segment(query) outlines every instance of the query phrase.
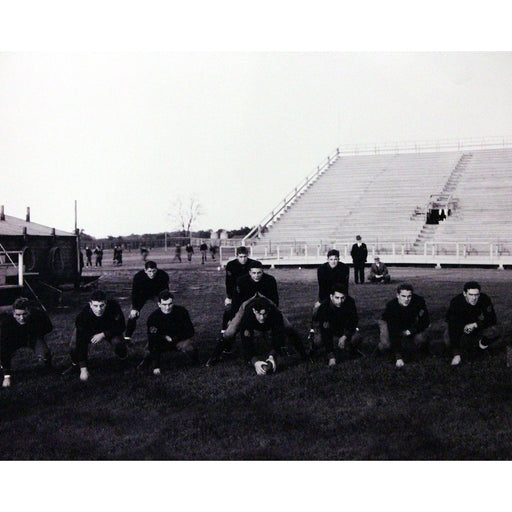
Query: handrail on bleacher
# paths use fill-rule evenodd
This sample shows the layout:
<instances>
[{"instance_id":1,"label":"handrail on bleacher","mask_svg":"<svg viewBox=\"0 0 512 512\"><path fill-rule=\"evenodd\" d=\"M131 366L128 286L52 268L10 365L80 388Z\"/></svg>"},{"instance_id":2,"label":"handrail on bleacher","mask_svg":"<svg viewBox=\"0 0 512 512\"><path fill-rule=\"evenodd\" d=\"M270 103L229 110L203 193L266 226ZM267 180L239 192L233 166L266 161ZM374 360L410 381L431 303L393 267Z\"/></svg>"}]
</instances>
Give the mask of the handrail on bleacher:
<instances>
[{"instance_id":1,"label":"handrail on bleacher","mask_svg":"<svg viewBox=\"0 0 512 512\"><path fill-rule=\"evenodd\" d=\"M338 147L332 154L328 155L326 159L319 164L314 172L312 176L306 176L302 182L290 192L271 211L260 220L242 240L244 246L246 240L251 238L257 234L259 235L266 227L273 220L304 190L319 176L333 164L338 159L340 152Z\"/></svg>"}]
</instances>

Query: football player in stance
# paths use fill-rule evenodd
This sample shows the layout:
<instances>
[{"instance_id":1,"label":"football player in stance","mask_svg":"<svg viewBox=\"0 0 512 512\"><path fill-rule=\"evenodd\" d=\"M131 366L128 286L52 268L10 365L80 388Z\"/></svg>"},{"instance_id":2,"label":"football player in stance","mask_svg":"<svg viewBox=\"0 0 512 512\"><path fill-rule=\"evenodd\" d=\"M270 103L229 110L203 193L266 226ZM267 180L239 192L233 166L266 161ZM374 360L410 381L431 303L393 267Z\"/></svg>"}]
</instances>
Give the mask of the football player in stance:
<instances>
[{"instance_id":1,"label":"football player in stance","mask_svg":"<svg viewBox=\"0 0 512 512\"><path fill-rule=\"evenodd\" d=\"M404 283L397 287L396 297L387 303L381 318L378 322L380 333L380 341L378 347L380 351L391 349L396 361L395 365L398 369L404 366L404 355L416 352L427 343L426 331L430 324L429 313L424 299L413 292L413 285Z\"/></svg>"},{"instance_id":2,"label":"football player in stance","mask_svg":"<svg viewBox=\"0 0 512 512\"><path fill-rule=\"evenodd\" d=\"M451 366L458 366L461 361L461 352L463 351L469 354L474 354L498 346L500 334L497 324L497 318L492 301L488 295L482 292L480 284L475 281L468 281L463 286L463 292L454 297L450 302L446 315L447 329L444 335L445 343L451 347L453 357L451 361Z\"/></svg>"},{"instance_id":3,"label":"football player in stance","mask_svg":"<svg viewBox=\"0 0 512 512\"><path fill-rule=\"evenodd\" d=\"M187 309L182 306L174 304L174 296L170 291L164 290L158 294L158 309L151 313L147 321L147 325L149 358L152 363L152 370L154 375L161 375L161 353L175 350L187 354L193 362L198 362L198 350L193 340L194 332L194 328Z\"/></svg>"},{"instance_id":4,"label":"football player in stance","mask_svg":"<svg viewBox=\"0 0 512 512\"><path fill-rule=\"evenodd\" d=\"M221 335L222 335L235 314L232 302L236 291L236 285L239 278L249 274L249 267L256 261L248 257L248 251L245 246L241 246L236 249L236 257L228 262L225 269L226 273L225 279L226 295L224 302L224 311L222 321ZM226 354L230 353L231 349L230 344L226 344L225 349Z\"/></svg>"},{"instance_id":5,"label":"football player in stance","mask_svg":"<svg viewBox=\"0 0 512 512\"><path fill-rule=\"evenodd\" d=\"M149 260L145 262L144 269L136 273L133 278L131 300L132 298L132 306L128 316L125 335L125 341L130 342L136 327L137 321L140 315L140 312L146 301L156 298L161 290L168 290L169 286L169 276L167 272L157 268L156 262Z\"/></svg>"},{"instance_id":6,"label":"football player in stance","mask_svg":"<svg viewBox=\"0 0 512 512\"><path fill-rule=\"evenodd\" d=\"M276 372L277 368L278 356L282 356L287 355L286 342L286 331L282 314L272 302L265 298L261 297L257 297L247 302L239 325L240 329L243 355L245 360L254 367L257 375L267 375ZM262 343L258 343L256 339L256 332L263 333L270 337L270 349L265 347ZM229 326L227 332L229 336Z\"/></svg>"},{"instance_id":7,"label":"football player in stance","mask_svg":"<svg viewBox=\"0 0 512 512\"><path fill-rule=\"evenodd\" d=\"M12 306L12 312L4 314L1 319L0 328L0 359L4 374L2 387L6 388L11 386L11 363L13 355L17 350L27 347L34 351L39 361L45 365L48 369L52 369L51 361L52 357L44 336L52 331L53 327L49 317L42 310L31 304L27 298L19 297L14 302Z\"/></svg>"},{"instance_id":8,"label":"football player in stance","mask_svg":"<svg viewBox=\"0 0 512 512\"><path fill-rule=\"evenodd\" d=\"M313 305L313 312L311 326L308 336L308 342L313 349L315 348L315 314L321 303L329 299L333 285L337 283L344 285L347 293L349 284L349 267L344 263L340 261L340 255L339 251L335 249L330 249L327 254L328 261L318 267L317 272L318 287L319 289L317 302Z\"/></svg>"},{"instance_id":9,"label":"football player in stance","mask_svg":"<svg viewBox=\"0 0 512 512\"><path fill-rule=\"evenodd\" d=\"M238 278L233 296L232 307L235 313L226 329L218 338L213 352L211 356L207 361L206 366L212 366L218 362L222 357L223 352L230 349L232 342L241 328L241 323L247 304L255 298L260 297L267 299L271 304L278 308L279 304L279 299L277 283L274 277L264 272L262 263L258 261L252 261L249 266L249 273ZM283 318L285 330L295 348L304 358L308 357L305 347L297 333L285 316L280 313Z\"/></svg>"},{"instance_id":10,"label":"football player in stance","mask_svg":"<svg viewBox=\"0 0 512 512\"><path fill-rule=\"evenodd\" d=\"M125 327L125 320L120 306L116 300L107 300L106 294L100 290L96 290L91 295L89 302L76 317L75 326L70 345L70 353L72 365L64 374L79 364L80 370L80 380L85 382L89 379L88 364L88 357L89 345L95 345L100 342L107 341L112 347L116 355L121 359L127 359L127 345L123 335Z\"/></svg>"},{"instance_id":11,"label":"football player in stance","mask_svg":"<svg viewBox=\"0 0 512 512\"><path fill-rule=\"evenodd\" d=\"M336 353L354 353L361 342L362 338L357 327L358 325L358 315L356 305L354 299L349 296L344 283L335 283L332 288L328 299L322 301L314 315L314 320L318 322L321 336L321 342L325 349L327 354L329 366L335 366L337 361L336 357Z\"/></svg>"}]
</instances>

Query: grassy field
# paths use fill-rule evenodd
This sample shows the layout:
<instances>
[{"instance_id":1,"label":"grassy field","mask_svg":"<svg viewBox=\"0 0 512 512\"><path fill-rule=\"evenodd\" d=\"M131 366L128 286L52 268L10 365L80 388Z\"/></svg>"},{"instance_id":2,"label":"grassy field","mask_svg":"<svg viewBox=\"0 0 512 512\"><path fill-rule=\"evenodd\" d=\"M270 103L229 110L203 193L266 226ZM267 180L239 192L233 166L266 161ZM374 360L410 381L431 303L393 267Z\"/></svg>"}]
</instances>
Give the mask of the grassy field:
<instances>
[{"instance_id":1,"label":"grassy field","mask_svg":"<svg viewBox=\"0 0 512 512\"><path fill-rule=\"evenodd\" d=\"M224 294L224 273L213 261L202 267L196 254L194 263L171 263L172 253L153 256L170 275L176 303L186 306L194 323L201 354L201 365L192 366L181 356L172 352L165 360L161 378L136 369L143 353L145 322L154 305L146 304L134 337L135 345L127 362L116 360L108 344L91 349L90 382L80 383L77 372L65 376L44 374L30 352L19 352L14 361L13 387L0 390L0 458L4 460L474 460L512 459L512 369L506 367L504 352L486 355L477 361L465 361L458 369L449 367L449 357L424 356L398 371L386 356L368 356L343 362L334 368L328 368L323 353L308 365L292 356L275 375L260 377L237 356L210 369L204 366L220 326ZM391 268L392 282L409 281L427 301L432 319L432 335L440 336L444 326L443 317L450 298L460 291L465 280L477 279L493 300L507 340L511 331L510 271L482 269ZM267 271L277 278L283 310L301 333L307 333L311 308L317 292L315 269L279 269ZM47 337L57 366L63 371L69 364L67 345L76 314L87 301L90 292L65 292L61 307L50 311L55 330ZM351 292L359 308L361 332L368 339L377 340L376 322L386 301L394 296L395 286L353 285L351 273ZM123 267L103 266L99 286L120 302L125 312L129 312L131 276L143 266L136 254L125 254Z\"/></svg>"}]
</instances>

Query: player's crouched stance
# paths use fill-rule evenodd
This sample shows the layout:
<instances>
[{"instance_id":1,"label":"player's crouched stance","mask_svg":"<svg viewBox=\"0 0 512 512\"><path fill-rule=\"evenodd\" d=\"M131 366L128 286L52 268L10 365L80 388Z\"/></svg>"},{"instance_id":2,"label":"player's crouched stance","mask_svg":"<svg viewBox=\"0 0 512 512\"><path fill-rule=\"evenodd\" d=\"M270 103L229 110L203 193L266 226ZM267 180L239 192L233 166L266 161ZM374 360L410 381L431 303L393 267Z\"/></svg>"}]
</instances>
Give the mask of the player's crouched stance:
<instances>
[{"instance_id":1,"label":"player's crouched stance","mask_svg":"<svg viewBox=\"0 0 512 512\"><path fill-rule=\"evenodd\" d=\"M378 323L380 331L380 341L378 347L380 351L391 350L395 358L395 367L400 368L405 365L405 356L414 354L427 344L427 329L430 324L429 314L425 301L421 296L414 294L412 285L403 283L397 287L396 297L387 303L381 318Z\"/></svg>"},{"instance_id":2,"label":"player's crouched stance","mask_svg":"<svg viewBox=\"0 0 512 512\"><path fill-rule=\"evenodd\" d=\"M237 313L226 329L217 340L215 348L206 365L207 367L211 367L221 360L221 355L227 346L230 347L237 333L241 333L242 351L247 361L251 364L260 361L270 363L270 367L259 363L255 368L258 374L272 373L276 371L276 355L289 355L288 347L286 343L287 338L304 361L311 361L309 354L297 331L272 301L265 297L257 294L242 304ZM262 360L253 353L257 347L254 334L255 331L266 334L270 334L271 338L272 350L269 354L273 357Z\"/></svg>"},{"instance_id":3,"label":"player's crouched stance","mask_svg":"<svg viewBox=\"0 0 512 512\"><path fill-rule=\"evenodd\" d=\"M313 321L318 323L321 336L321 342L325 349L327 354L329 366L335 366L337 361L336 355L347 354L354 354L363 340L358 329L358 317L356 305L354 299L348 295L346 284L342 283L335 283L332 288L329 299L323 301L315 312L313 317Z\"/></svg>"},{"instance_id":4,"label":"player's crouched stance","mask_svg":"<svg viewBox=\"0 0 512 512\"><path fill-rule=\"evenodd\" d=\"M70 345L70 352L72 367L64 372L65 373L79 364L80 370L80 380L85 382L89 379L88 364L88 357L89 345L95 345L100 342L107 341L113 348L116 355L121 359L127 359L127 345L123 335L125 327L125 320L120 306L115 300L107 300L106 294L100 290L96 290L91 294L90 301L76 317L75 326Z\"/></svg>"},{"instance_id":5,"label":"player's crouched stance","mask_svg":"<svg viewBox=\"0 0 512 512\"><path fill-rule=\"evenodd\" d=\"M45 365L48 369L52 369L51 360L51 353L44 339L45 335L52 331L53 327L49 318L43 311L31 304L27 298L21 297L14 301L12 308L12 313L5 314L1 320L0 331L0 359L4 374L2 387L7 388L11 386L11 361L13 356L16 351L22 348L29 348L34 351L39 361Z\"/></svg>"},{"instance_id":6,"label":"player's crouched stance","mask_svg":"<svg viewBox=\"0 0 512 512\"><path fill-rule=\"evenodd\" d=\"M497 326L497 317L490 297L481 291L481 285L474 280L464 283L463 292L454 297L451 301L446 315L447 329L444 334L444 342L451 347L453 357L451 361L451 366L458 366L462 359L461 354L473 355L497 348L501 348L500 331Z\"/></svg>"},{"instance_id":7,"label":"player's crouched stance","mask_svg":"<svg viewBox=\"0 0 512 512\"><path fill-rule=\"evenodd\" d=\"M152 370L154 375L161 375L161 353L175 350L187 354L195 364L199 360L197 347L193 340L194 332L194 328L187 309L182 306L174 304L174 295L166 289L158 294L158 309L151 313L147 322L148 344L149 355L144 359L149 359L152 364Z\"/></svg>"},{"instance_id":8,"label":"player's crouched stance","mask_svg":"<svg viewBox=\"0 0 512 512\"><path fill-rule=\"evenodd\" d=\"M286 331L282 313L267 299L260 297L255 299L246 305L240 324L240 329L243 355L246 361L253 366L258 376L267 375L276 372L278 355L283 355L287 354L286 343ZM270 349L263 344L258 344L256 337L256 331L270 336Z\"/></svg>"}]
</instances>

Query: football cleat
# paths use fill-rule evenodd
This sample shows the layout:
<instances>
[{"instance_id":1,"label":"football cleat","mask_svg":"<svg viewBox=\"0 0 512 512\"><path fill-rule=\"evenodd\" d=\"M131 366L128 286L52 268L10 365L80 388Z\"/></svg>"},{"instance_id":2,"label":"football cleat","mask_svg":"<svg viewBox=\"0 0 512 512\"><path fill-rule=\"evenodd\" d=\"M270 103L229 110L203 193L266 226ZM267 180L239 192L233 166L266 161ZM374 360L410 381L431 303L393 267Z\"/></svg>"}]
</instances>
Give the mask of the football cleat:
<instances>
[{"instance_id":1,"label":"football cleat","mask_svg":"<svg viewBox=\"0 0 512 512\"><path fill-rule=\"evenodd\" d=\"M277 368L277 366L274 358L271 354L266 361L267 368L266 369L266 373L275 373Z\"/></svg>"},{"instance_id":2,"label":"football cleat","mask_svg":"<svg viewBox=\"0 0 512 512\"><path fill-rule=\"evenodd\" d=\"M488 348L489 345L484 345L482 342L483 338L481 338L478 343L480 349L484 350Z\"/></svg>"}]
</instances>

